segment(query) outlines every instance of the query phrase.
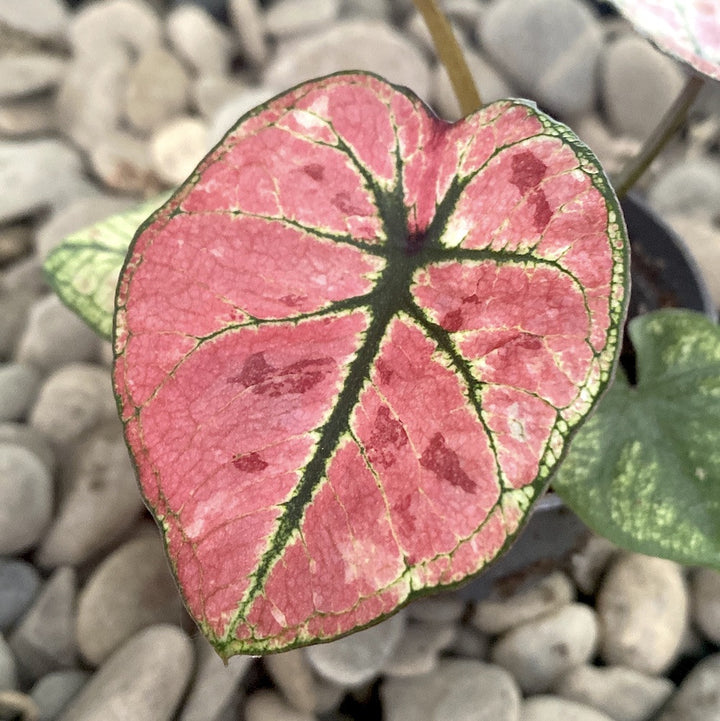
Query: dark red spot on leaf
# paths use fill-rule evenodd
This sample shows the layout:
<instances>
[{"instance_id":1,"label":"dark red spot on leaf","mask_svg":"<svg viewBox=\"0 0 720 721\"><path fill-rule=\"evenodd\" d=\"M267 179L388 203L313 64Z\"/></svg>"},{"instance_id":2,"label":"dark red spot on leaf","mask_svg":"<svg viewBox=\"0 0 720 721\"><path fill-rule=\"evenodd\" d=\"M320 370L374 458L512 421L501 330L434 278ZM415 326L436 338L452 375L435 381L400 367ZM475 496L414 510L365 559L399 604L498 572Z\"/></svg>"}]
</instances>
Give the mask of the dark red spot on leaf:
<instances>
[{"instance_id":1,"label":"dark red spot on leaf","mask_svg":"<svg viewBox=\"0 0 720 721\"><path fill-rule=\"evenodd\" d=\"M460 461L455 451L447 446L444 436L438 432L433 437L420 458L420 464L432 472L440 479L460 488L468 493L474 493L476 489L476 484L460 466Z\"/></svg>"},{"instance_id":2,"label":"dark red spot on leaf","mask_svg":"<svg viewBox=\"0 0 720 721\"><path fill-rule=\"evenodd\" d=\"M282 296L279 300L283 303L289 307L296 307L305 300L305 297L300 296L292 294Z\"/></svg>"},{"instance_id":3,"label":"dark red spot on leaf","mask_svg":"<svg viewBox=\"0 0 720 721\"><path fill-rule=\"evenodd\" d=\"M331 358L321 358L296 362L276 372L272 378L260 384L253 389L255 393L275 397L287 394L303 394L321 382L327 373L334 367L335 363Z\"/></svg>"},{"instance_id":4,"label":"dark red spot on leaf","mask_svg":"<svg viewBox=\"0 0 720 721\"><path fill-rule=\"evenodd\" d=\"M367 446L368 457L372 463L387 468L393 464L398 450L407 444L408 440L406 432L401 422L392 417L389 409L385 406L381 406L377 412L370 440Z\"/></svg>"},{"instance_id":5,"label":"dark red spot on leaf","mask_svg":"<svg viewBox=\"0 0 720 721\"><path fill-rule=\"evenodd\" d=\"M546 227L552 216L552 210L548 202L544 191L538 188L529 197L528 202L534 206L534 211L533 220L537 231L541 232Z\"/></svg>"},{"instance_id":6,"label":"dark red spot on leaf","mask_svg":"<svg viewBox=\"0 0 720 721\"><path fill-rule=\"evenodd\" d=\"M239 383L247 387L253 386L259 384L276 370L267 363L262 351L251 355L247 358L239 375L229 378L227 382L234 383Z\"/></svg>"},{"instance_id":7,"label":"dark red spot on leaf","mask_svg":"<svg viewBox=\"0 0 720 721\"><path fill-rule=\"evenodd\" d=\"M447 313L443 318L441 324L445 329L451 332L455 332L461 328L463 323L463 317L461 309L457 309Z\"/></svg>"},{"instance_id":8,"label":"dark red spot on leaf","mask_svg":"<svg viewBox=\"0 0 720 721\"><path fill-rule=\"evenodd\" d=\"M233 466L240 471L247 473L254 473L259 472L267 468L268 464L257 452L235 456L232 461Z\"/></svg>"},{"instance_id":9,"label":"dark red spot on leaf","mask_svg":"<svg viewBox=\"0 0 720 721\"><path fill-rule=\"evenodd\" d=\"M413 534L416 528L416 523L415 518L411 512L412 498L412 494L407 494L394 504L392 509L393 515L397 517L400 524L405 534L409 535Z\"/></svg>"},{"instance_id":10,"label":"dark red spot on leaf","mask_svg":"<svg viewBox=\"0 0 720 721\"><path fill-rule=\"evenodd\" d=\"M337 208L343 213L349 215L357 215L362 216L366 215L366 211L361 207L353 203L349 193L341 192L334 195L331 202Z\"/></svg>"},{"instance_id":11,"label":"dark red spot on leaf","mask_svg":"<svg viewBox=\"0 0 720 721\"><path fill-rule=\"evenodd\" d=\"M535 154L528 150L524 150L513 157L511 162L512 174L510 182L517 187L520 192L524 194L530 189L536 187L545 175L547 167Z\"/></svg>"},{"instance_id":12,"label":"dark red spot on leaf","mask_svg":"<svg viewBox=\"0 0 720 721\"><path fill-rule=\"evenodd\" d=\"M517 341L516 346L524 349L530 351L539 351L543 346L542 340L536 337L528 336L524 336Z\"/></svg>"},{"instance_id":13,"label":"dark red spot on leaf","mask_svg":"<svg viewBox=\"0 0 720 721\"><path fill-rule=\"evenodd\" d=\"M379 378L381 383L385 384L389 383L393 375L393 371L390 367L387 362L380 358L376 362L376 367Z\"/></svg>"},{"instance_id":14,"label":"dark red spot on leaf","mask_svg":"<svg viewBox=\"0 0 720 721\"><path fill-rule=\"evenodd\" d=\"M259 395L266 395L270 397L276 397L287 394L303 394L319 383L336 364L331 357L301 360L281 368L276 368L267 363L263 353L255 353L246 360L240 374L227 380L232 383L239 383L248 388L252 387L252 392Z\"/></svg>"},{"instance_id":15,"label":"dark red spot on leaf","mask_svg":"<svg viewBox=\"0 0 720 721\"><path fill-rule=\"evenodd\" d=\"M303 170L309 177L318 182L322 181L324 177L324 170L323 166L317 163L311 163L303 166Z\"/></svg>"}]
</instances>

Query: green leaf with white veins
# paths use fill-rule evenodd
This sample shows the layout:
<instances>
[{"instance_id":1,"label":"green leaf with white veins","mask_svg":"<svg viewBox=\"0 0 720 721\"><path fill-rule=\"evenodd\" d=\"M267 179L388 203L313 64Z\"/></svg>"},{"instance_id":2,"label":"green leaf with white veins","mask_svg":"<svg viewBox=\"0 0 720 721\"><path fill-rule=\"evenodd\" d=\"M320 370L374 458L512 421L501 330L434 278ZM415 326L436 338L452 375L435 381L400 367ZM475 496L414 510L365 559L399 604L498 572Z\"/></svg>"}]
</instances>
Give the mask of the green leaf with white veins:
<instances>
[{"instance_id":1,"label":"green leaf with white veins","mask_svg":"<svg viewBox=\"0 0 720 721\"><path fill-rule=\"evenodd\" d=\"M638 382L633 387L620 375L598 406L597 411L576 435L566 458L552 483L563 499L590 527L619 545L649 555L667 557L683 563L720 567L720 328L701 314L682 310L663 310L634 319L628 329L636 351Z\"/></svg>"},{"instance_id":2,"label":"green leaf with white veins","mask_svg":"<svg viewBox=\"0 0 720 721\"><path fill-rule=\"evenodd\" d=\"M44 265L46 275L51 285L62 301L102 337L111 339L115 291L119 274L130 243L141 223L166 200L169 194L165 193L126 211L115 215L69 236L50 253Z\"/></svg>"}]
</instances>

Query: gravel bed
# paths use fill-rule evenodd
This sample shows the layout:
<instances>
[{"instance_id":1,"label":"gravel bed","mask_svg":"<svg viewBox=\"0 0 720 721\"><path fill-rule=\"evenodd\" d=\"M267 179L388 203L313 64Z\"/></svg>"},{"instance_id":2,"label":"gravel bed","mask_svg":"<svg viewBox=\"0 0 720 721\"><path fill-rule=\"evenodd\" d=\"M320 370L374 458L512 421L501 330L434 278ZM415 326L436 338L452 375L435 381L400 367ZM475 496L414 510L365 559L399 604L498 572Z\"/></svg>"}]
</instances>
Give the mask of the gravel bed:
<instances>
[{"instance_id":1,"label":"gravel bed","mask_svg":"<svg viewBox=\"0 0 720 721\"><path fill-rule=\"evenodd\" d=\"M69 4L59 0L0 0L0 501L0 720L279 721L378 719L389 721L545 721L710 721L720 716L720 574L621 551L593 536L564 564L515 589L503 585L481 600L449 592L414 603L380 625L335 642L260 659L236 657L225 667L190 622L175 589L156 528L142 505L110 388L110 349L51 294L40 264L65 235L180 182L244 111L304 79L347 68L369 69L413 89L448 120L460 115L445 74L434 59L427 34L409 0L209 0L202 5L156 0L102 0ZM580 134L612 174L636 150L683 83L683 70L633 33L627 24L586 0L446 0L445 7L457 29L484 99L529 96ZM720 85L704 90L685 132L665 150L640 186L656 210L685 239L704 271L716 304L720 305Z\"/></svg>"}]
</instances>

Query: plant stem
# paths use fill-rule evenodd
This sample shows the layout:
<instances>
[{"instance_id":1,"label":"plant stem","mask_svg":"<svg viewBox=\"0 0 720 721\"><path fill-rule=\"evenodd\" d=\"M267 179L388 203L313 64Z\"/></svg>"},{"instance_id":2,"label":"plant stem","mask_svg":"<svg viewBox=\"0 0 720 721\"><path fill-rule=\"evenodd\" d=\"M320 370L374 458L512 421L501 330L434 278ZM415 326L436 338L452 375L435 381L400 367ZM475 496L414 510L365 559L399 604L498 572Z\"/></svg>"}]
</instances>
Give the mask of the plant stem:
<instances>
[{"instance_id":1,"label":"plant stem","mask_svg":"<svg viewBox=\"0 0 720 721\"><path fill-rule=\"evenodd\" d=\"M613 184L618 197L622 199L638 180L681 125L684 121L688 111L700 90L704 86L705 79L700 75L693 73L688 79L683 89L643 145L638 155L630 159Z\"/></svg>"},{"instance_id":2,"label":"plant stem","mask_svg":"<svg viewBox=\"0 0 720 721\"><path fill-rule=\"evenodd\" d=\"M431 35L436 53L446 69L454 91L459 103L463 117L481 108L482 102L478 91L462 50L447 19L435 0L414 0L415 6L422 16Z\"/></svg>"}]
</instances>

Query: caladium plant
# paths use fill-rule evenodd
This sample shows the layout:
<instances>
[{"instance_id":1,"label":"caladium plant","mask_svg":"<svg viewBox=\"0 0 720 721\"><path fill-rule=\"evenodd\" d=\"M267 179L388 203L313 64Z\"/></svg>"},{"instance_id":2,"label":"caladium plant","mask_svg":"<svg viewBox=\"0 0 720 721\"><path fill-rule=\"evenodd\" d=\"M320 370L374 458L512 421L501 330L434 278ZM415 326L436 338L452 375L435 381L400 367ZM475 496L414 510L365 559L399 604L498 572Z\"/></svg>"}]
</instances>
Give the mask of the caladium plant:
<instances>
[{"instance_id":1,"label":"caladium plant","mask_svg":"<svg viewBox=\"0 0 720 721\"><path fill-rule=\"evenodd\" d=\"M120 279L117 302L114 384L145 497L164 530L168 551L189 609L221 654L267 652L334 637L376 621L430 588L453 585L476 573L508 545L566 449L566 442L611 378L627 299L626 234L617 201L594 157L568 130L525 102L495 102L454 125L438 120L413 93L368 74L352 73L320 78L281 95L242 119L172 198L144 224L133 242Z\"/></svg>"},{"instance_id":2,"label":"caladium plant","mask_svg":"<svg viewBox=\"0 0 720 721\"><path fill-rule=\"evenodd\" d=\"M182 187L141 226L127 257L117 295L115 386L145 498L162 526L171 560L188 607L221 655L268 652L328 639L377 621L418 595L457 583L481 570L508 547L567 450L569 442L611 380L627 298L627 258L624 226L614 193L592 154L569 130L524 101L502 101L480 109L459 61L454 74L451 52L444 58L468 117L452 125L436 119L413 93L361 72L331 76L288 91L244 117ZM677 544L642 545L642 538L672 532L673 524L643 525L631 514L628 453L641 460L660 435L637 432L620 451L623 484L604 474L610 506L593 491L606 433L638 395L621 380L590 423L580 430L556 486L583 518L617 542L648 552L677 557ZM53 253L46 265L58 294L100 333L110 337L113 288L133 230L161 200L76 235ZM697 539L712 532L714 505L704 521L682 526L690 553L681 560L719 565L714 543ZM696 319L668 325L663 342L645 343L644 358L672 345L680 358L700 331ZM644 409L662 407L663 386L676 380L668 365L659 378L645 373ZM694 498L707 501L718 470L713 462L692 465ZM687 399L693 411L709 409L718 368L708 359L702 402ZM705 432L692 449L694 461L714 451L715 437ZM652 514L656 499L672 504L672 491L636 506L637 514ZM430 0L415 0L432 25L441 15ZM665 125L674 125L698 87L691 87ZM666 327L663 313L634 337ZM623 193L640 172L633 168L619 185ZM651 143L638 168L661 147ZM670 445L680 456L688 450L679 442ZM605 513L613 522L595 523Z\"/></svg>"}]
</instances>

